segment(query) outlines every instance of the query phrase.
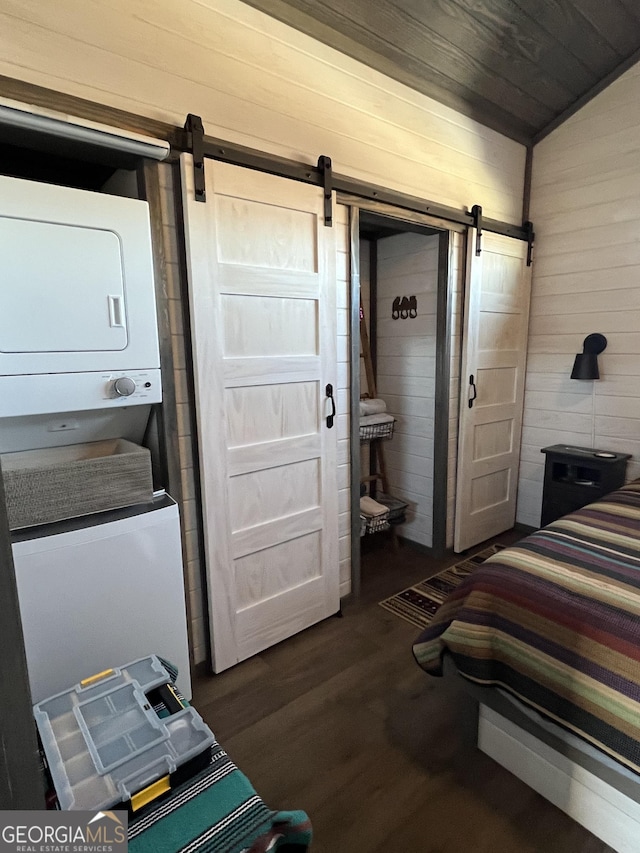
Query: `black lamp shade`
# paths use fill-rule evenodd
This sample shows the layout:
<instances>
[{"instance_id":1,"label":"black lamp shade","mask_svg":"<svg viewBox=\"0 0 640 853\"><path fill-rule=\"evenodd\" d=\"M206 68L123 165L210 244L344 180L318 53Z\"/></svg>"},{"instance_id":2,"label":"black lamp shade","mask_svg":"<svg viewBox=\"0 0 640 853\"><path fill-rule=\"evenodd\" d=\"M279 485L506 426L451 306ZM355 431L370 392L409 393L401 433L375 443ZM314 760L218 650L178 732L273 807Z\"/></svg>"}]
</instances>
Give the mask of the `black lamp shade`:
<instances>
[{"instance_id":1,"label":"black lamp shade","mask_svg":"<svg viewBox=\"0 0 640 853\"><path fill-rule=\"evenodd\" d=\"M571 375L571 379L586 380L590 380L599 379L599 371L596 353L585 352L576 355L573 368Z\"/></svg>"},{"instance_id":2,"label":"black lamp shade","mask_svg":"<svg viewBox=\"0 0 640 853\"><path fill-rule=\"evenodd\" d=\"M599 371L597 359L598 354L602 353L607 345L607 340L605 336L599 333L592 333L585 338L583 344L583 352L576 355L573 368L571 375L571 379L586 380L592 380L599 379Z\"/></svg>"}]
</instances>

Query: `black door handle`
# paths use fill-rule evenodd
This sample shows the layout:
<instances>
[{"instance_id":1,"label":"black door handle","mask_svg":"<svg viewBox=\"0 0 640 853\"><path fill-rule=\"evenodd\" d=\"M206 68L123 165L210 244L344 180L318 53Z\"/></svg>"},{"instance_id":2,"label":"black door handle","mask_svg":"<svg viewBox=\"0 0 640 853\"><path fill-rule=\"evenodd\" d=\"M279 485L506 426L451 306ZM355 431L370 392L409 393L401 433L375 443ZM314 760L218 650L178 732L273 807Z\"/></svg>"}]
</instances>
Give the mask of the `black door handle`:
<instances>
[{"instance_id":1,"label":"black door handle","mask_svg":"<svg viewBox=\"0 0 640 853\"><path fill-rule=\"evenodd\" d=\"M334 424L334 420L336 413L336 409L335 400L333 394L333 387L331 384L327 384L325 389L326 397L331 400L332 408L331 414L326 417L326 424L328 429L332 428Z\"/></svg>"},{"instance_id":2,"label":"black door handle","mask_svg":"<svg viewBox=\"0 0 640 853\"><path fill-rule=\"evenodd\" d=\"M472 374L469 378L469 382L470 388L473 392L473 396L469 396L468 403L469 408L473 408L473 403L477 396L477 389L474 380L474 375Z\"/></svg>"}]
</instances>

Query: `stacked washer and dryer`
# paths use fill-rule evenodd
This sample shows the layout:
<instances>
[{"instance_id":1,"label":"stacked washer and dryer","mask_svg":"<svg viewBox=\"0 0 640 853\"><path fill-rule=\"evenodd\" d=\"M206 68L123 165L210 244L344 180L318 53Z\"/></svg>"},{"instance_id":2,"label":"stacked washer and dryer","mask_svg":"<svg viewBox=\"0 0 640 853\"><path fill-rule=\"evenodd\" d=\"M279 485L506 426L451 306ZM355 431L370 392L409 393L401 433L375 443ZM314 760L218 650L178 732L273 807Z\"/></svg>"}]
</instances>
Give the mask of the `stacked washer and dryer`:
<instances>
[{"instance_id":1,"label":"stacked washer and dryer","mask_svg":"<svg viewBox=\"0 0 640 853\"><path fill-rule=\"evenodd\" d=\"M54 448L72 448L113 438L143 445L152 409L162 398L149 211L144 201L0 176L0 455L8 468L15 454ZM35 704L95 673L153 654L166 658L179 669L178 685L188 699L191 693L179 515L176 503L160 489L148 501L12 530L14 561L32 699Z\"/></svg>"}]
</instances>

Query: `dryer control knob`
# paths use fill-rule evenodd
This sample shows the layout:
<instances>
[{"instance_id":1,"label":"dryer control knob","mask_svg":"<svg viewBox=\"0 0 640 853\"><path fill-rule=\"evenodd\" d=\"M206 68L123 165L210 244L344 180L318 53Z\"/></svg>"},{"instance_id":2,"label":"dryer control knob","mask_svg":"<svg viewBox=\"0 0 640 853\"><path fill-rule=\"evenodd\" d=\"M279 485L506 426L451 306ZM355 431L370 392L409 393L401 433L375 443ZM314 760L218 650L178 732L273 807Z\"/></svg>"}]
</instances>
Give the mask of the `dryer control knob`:
<instances>
[{"instance_id":1,"label":"dryer control knob","mask_svg":"<svg viewBox=\"0 0 640 853\"><path fill-rule=\"evenodd\" d=\"M133 394L136 388L135 381L128 377L118 377L113 384L113 389L117 397L127 397Z\"/></svg>"}]
</instances>

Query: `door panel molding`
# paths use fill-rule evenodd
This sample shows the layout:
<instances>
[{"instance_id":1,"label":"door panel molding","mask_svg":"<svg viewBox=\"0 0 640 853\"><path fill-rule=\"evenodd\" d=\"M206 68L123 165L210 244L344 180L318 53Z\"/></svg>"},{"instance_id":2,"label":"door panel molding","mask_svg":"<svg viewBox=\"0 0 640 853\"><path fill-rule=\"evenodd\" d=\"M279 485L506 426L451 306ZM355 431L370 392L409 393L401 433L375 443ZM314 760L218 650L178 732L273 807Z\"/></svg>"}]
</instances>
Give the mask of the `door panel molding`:
<instances>
[{"instance_id":1,"label":"door panel molding","mask_svg":"<svg viewBox=\"0 0 640 853\"><path fill-rule=\"evenodd\" d=\"M531 268L526 266L527 246L519 240L485 232L480 257L474 253L476 230L471 228L468 235L461 383L454 541L454 550L459 553L510 528L515 524L518 475L524 394L531 276ZM504 369L513 371L512 388L504 385ZM475 399L470 384L470 376L474 377ZM492 334L485 334L489 326Z\"/></svg>"},{"instance_id":2,"label":"door panel molding","mask_svg":"<svg viewBox=\"0 0 640 853\"><path fill-rule=\"evenodd\" d=\"M335 279L335 229L324 227L323 194L321 188L206 159L207 202L195 202L192 161L187 154L181 160L183 186L206 559L213 668L217 673L339 610L337 443L339 428L327 429L325 385L337 386ZM286 491L299 496L296 507L286 497ZM237 518L231 518L232 506L243 506ZM279 500L269 500L275 488Z\"/></svg>"}]
</instances>

